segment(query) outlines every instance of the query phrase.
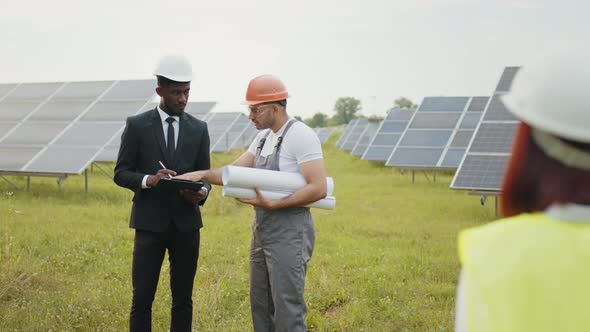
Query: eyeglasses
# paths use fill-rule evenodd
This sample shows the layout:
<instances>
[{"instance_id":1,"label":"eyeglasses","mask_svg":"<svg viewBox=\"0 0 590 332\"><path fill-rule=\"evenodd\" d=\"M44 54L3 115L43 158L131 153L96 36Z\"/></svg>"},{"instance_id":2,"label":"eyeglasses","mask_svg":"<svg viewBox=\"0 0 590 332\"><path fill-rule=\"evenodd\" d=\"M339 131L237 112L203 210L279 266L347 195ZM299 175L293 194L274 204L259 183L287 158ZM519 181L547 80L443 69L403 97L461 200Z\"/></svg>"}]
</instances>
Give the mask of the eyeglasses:
<instances>
[{"instance_id":1,"label":"eyeglasses","mask_svg":"<svg viewBox=\"0 0 590 332\"><path fill-rule=\"evenodd\" d=\"M266 110L263 109L263 107L268 106L273 106L269 104L265 104L257 107L249 107L249 110L251 114L258 115Z\"/></svg>"}]
</instances>

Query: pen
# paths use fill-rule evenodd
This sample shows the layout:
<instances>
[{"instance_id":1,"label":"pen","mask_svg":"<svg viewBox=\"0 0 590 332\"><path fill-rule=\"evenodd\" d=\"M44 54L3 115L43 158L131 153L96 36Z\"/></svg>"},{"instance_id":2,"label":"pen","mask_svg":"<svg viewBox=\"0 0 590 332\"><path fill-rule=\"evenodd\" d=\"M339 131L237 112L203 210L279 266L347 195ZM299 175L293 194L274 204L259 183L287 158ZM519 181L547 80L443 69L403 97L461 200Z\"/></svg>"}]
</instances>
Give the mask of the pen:
<instances>
[{"instance_id":1,"label":"pen","mask_svg":"<svg viewBox=\"0 0 590 332\"><path fill-rule=\"evenodd\" d=\"M163 169L167 169L164 164L160 161L158 161L158 162L162 168ZM173 178L172 177L169 173L168 176L169 178Z\"/></svg>"}]
</instances>

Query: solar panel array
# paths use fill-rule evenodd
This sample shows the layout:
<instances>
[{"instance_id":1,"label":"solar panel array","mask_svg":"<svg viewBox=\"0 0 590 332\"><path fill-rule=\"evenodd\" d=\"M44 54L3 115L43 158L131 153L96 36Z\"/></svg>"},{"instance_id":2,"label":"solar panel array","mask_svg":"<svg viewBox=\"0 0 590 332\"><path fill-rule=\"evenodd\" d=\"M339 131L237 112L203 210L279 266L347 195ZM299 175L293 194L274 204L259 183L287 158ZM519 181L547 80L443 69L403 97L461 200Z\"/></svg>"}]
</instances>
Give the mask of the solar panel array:
<instances>
[{"instance_id":1,"label":"solar panel array","mask_svg":"<svg viewBox=\"0 0 590 332\"><path fill-rule=\"evenodd\" d=\"M362 156L367 149L369 144L377 132L382 121L369 121L363 132L362 132L353 148L352 149L351 154L357 156Z\"/></svg>"},{"instance_id":2,"label":"solar panel array","mask_svg":"<svg viewBox=\"0 0 590 332\"><path fill-rule=\"evenodd\" d=\"M103 81L6 84L0 86L0 153L3 157L0 161L0 172L39 174L79 174L92 162L102 148L121 129L121 123L117 120L119 116L133 114L146 105L154 93L154 80L130 80L128 81Z\"/></svg>"},{"instance_id":3,"label":"solar panel array","mask_svg":"<svg viewBox=\"0 0 590 332\"><path fill-rule=\"evenodd\" d=\"M402 134L400 139L386 163L386 165L391 166L409 168L434 168L439 167L456 128L463 115L470 98L468 97L426 97L413 115L406 130Z\"/></svg>"},{"instance_id":4,"label":"solar panel array","mask_svg":"<svg viewBox=\"0 0 590 332\"><path fill-rule=\"evenodd\" d=\"M112 112L112 119L119 122L121 126L115 135L110 139L106 145L101 151L94 161L101 162L116 162L120 144L121 135L123 131L126 118L131 115L138 114L145 111L153 109L158 105L158 102L150 102L142 107L138 108L133 111L130 108L128 112ZM215 105L215 102L188 102L185 109L185 112L192 115L201 120L206 116Z\"/></svg>"},{"instance_id":5,"label":"solar panel array","mask_svg":"<svg viewBox=\"0 0 590 332\"><path fill-rule=\"evenodd\" d=\"M354 127L359 120L360 119L353 119L348 123L339 139L336 144L337 147L342 148L342 147L344 143L347 139L351 132Z\"/></svg>"},{"instance_id":6,"label":"solar panel array","mask_svg":"<svg viewBox=\"0 0 590 332\"><path fill-rule=\"evenodd\" d=\"M336 130L333 128L315 128L316 133L322 144L324 144L333 133Z\"/></svg>"},{"instance_id":7,"label":"solar panel array","mask_svg":"<svg viewBox=\"0 0 590 332\"><path fill-rule=\"evenodd\" d=\"M356 122L351 128L350 132L346 139L340 148L346 151L351 151L354 147L358 141L367 126L369 122L366 118L359 118Z\"/></svg>"},{"instance_id":8,"label":"solar panel array","mask_svg":"<svg viewBox=\"0 0 590 332\"><path fill-rule=\"evenodd\" d=\"M500 191L504 172L511 153L512 142L519 122L506 108L499 97L508 92L519 67L505 67L493 96L488 102L483 113L483 117L476 130L465 155L451 184L451 188L479 191L490 191L495 192Z\"/></svg>"},{"instance_id":9,"label":"solar panel array","mask_svg":"<svg viewBox=\"0 0 590 332\"><path fill-rule=\"evenodd\" d=\"M396 108L391 109L384 120L380 124L376 133L362 156L362 160L377 161L387 161L402 134L405 130L415 110L413 109Z\"/></svg>"},{"instance_id":10,"label":"solar panel array","mask_svg":"<svg viewBox=\"0 0 590 332\"><path fill-rule=\"evenodd\" d=\"M227 113L212 113L207 121L208 125L212 152L223 152L232 149L238 142L245 132L250 121L247 116L242 113L236 112L229 112Z\"/></svg>"}]
</instances>

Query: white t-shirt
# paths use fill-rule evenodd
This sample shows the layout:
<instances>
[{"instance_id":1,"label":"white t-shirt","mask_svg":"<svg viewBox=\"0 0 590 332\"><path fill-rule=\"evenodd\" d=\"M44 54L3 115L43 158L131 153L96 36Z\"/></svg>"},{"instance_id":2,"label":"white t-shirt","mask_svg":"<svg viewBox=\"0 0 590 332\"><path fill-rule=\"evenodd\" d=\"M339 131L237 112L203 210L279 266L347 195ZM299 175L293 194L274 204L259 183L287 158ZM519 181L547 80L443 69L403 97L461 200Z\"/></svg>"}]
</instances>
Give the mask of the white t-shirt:
<instances>
[{"instance_id":1,"label":"white t-shirt","mask_svg":"<svg viewBox=\"0 0 590 332\"><path fill-rule=\"evenodd\" d=\"M299 121L294 120L282 142L279 160L279 167L281 171L292 172L299 172L299 164L314 160L322 159L323 157L320 140L315 132L305 124ZM267 137L263 148L261 152L261 156L265 157L272 154L278 139L282 134L288 122L274 134L271 129L262 130L257 135L247 151L255 156L258 145L261 139L269 132L271 132Z\"/></svg>"}]
</instances>

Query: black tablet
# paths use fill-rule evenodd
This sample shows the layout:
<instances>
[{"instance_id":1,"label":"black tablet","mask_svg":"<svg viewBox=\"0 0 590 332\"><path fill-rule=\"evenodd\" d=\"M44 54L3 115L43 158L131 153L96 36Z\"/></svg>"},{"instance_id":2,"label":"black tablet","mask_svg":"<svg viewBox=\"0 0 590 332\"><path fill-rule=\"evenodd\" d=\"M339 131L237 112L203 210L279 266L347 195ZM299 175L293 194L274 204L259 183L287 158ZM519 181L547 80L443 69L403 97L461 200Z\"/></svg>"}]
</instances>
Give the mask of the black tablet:
<instances>
[{"instance_id":1,"label":"black tablet","mask_svg":"<svg viewBox=\"0 0 590 332\"><path fill-rule=\"evenodd\" d=\"M162 178L157 182L156 188L164 190L174 190L189 189L197 191L204 186L204 181L194 181L181 179L171 178Z\"/></svg>"}]
</instances>

